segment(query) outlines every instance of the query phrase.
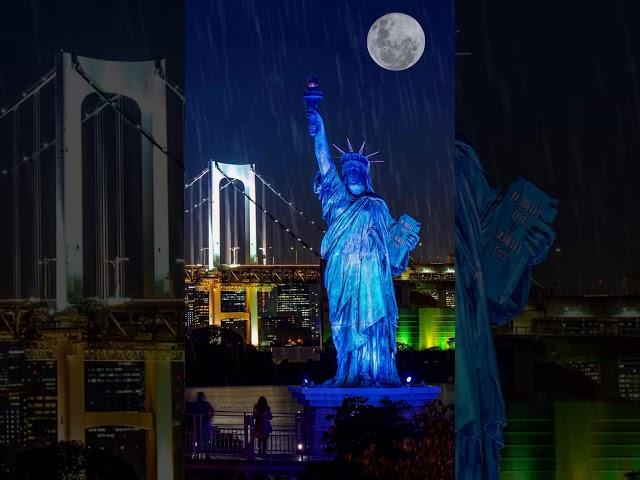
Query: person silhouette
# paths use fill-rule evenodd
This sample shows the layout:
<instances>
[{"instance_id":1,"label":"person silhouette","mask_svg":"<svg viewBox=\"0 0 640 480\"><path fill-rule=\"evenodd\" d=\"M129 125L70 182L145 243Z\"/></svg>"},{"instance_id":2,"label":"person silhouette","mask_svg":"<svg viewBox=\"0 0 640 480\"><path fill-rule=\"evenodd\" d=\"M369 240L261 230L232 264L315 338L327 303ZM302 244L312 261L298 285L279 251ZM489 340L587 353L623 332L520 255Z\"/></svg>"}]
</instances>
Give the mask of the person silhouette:
<instances>
[{"instance_id":1,"label":"person silhouette","mask_svg":"<svg viewBox=\"0 0 640 480\"><path fill-rule=\"evenodd\" d=\"M207 400L205 393L201 391L197 393L197 398L193 405L193 413L195 417L195 432L196 452L206 452L211 447L212 433L212 425L214 410L212 406Z\"/></svg>"},{"instance_id":2,"label":"person silhouette","mask_svg":"<svg viewBox=\"0 0 640 480\"><path fill-rule=\"evenodd\" d=\"M254 423L253 426L253 437L258 441L258 455L262 456L266 456L267 444L268 438L272 431L271 421L273 417L269 406L265 397L261 395L254 407L253 414Z\"/></svg>"}]
</instances>

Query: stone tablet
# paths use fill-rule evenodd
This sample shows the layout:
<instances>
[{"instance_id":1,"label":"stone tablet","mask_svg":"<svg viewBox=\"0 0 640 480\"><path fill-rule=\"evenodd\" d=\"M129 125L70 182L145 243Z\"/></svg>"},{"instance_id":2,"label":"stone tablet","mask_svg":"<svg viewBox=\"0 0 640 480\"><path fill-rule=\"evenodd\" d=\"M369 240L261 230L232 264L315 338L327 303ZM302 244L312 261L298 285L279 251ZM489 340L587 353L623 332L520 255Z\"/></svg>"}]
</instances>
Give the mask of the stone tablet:
<instances>
[{"instance_id":1,"label":"stone tablet","mask_svg":"<svg viewBox=\"0 0 640 480\"><path fill-rule=\"evenodd\" d=\"M410 247L408 244L408 235L412 232L418 233L420 229L420 223L407 214L403 214L393 226L389 229L388 246L388 251L390 264L395 272L403 269L402 266L407 264L405 260L409 253Z\"/></svg>"},{"instance_id":2,"label":"stone tablet","mask_svg":"<svg viewBox=\"0 0 640 480\"><path fill-rule=\"evenodd\" d=\"M499 303L505 305L514 289L515 285L520 279L530 260L530 254L525 244L527 226L531 223L532 219L539 218L549 224L553 222L557 213L558 200L551 197L534 185L522 177L518 177L498 203L493 206L491 210L496 209L493 224L487 229L487 238L483 247L484 266L486 270L485 278L500 279L500 281L486 282L486 288L489 296Z\"/></svg>"}]
</instances>

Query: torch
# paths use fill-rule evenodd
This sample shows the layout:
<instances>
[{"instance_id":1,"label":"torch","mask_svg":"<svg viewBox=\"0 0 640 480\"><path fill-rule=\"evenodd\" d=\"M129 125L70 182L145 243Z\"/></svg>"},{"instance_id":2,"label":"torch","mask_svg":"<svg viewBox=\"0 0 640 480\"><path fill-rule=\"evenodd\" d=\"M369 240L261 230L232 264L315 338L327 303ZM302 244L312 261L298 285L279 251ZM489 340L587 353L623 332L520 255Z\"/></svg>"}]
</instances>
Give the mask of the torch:
<instances>
[{"instance_id":1,"label":"torch","mask_svg":"<svg viewBox=\"0 0 640 480\"><path fill-rule=\"evenodd\" d=\"M307 78L306 86L307 88L303 95L307 108L307 110L313 109L317 109L318 104L322 101L324 97L323 92L319 88L319 84L315 76L311 76ZM317 125L313 124L310 122L308 126L308 130L311 135L315 135L317 132Z\"/></svg>"}]
</instances>

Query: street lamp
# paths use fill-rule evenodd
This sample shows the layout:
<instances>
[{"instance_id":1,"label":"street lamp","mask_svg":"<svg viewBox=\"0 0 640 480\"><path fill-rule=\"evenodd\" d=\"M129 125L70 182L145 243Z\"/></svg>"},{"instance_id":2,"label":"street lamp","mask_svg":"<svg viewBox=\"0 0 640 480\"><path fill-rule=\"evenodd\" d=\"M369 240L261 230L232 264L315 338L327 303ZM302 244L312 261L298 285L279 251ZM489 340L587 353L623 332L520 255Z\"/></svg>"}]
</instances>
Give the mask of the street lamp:
<instances>
[{"instance_id":1,"label":"street lamp","mask_svg":"<svg viewBox=\"0 0 640 480\"><path fill-rule=\"evenodd\" d=\"M232 259L232 263L233 265L237 265L237 256L236 252L238 251L240 247L236 246L232 247L229 247L230 252L231 250Z\"/></svg>"},{"instance_id":2,"label":"street lamp","mask_svg":"<svg viewBox=\"0 0 640 480\"><path fill-rule=\"evenodd\" d=\"M121 289L120 280L120 275L121 263L128 261L131 259L128 257L116 257L112 260L106 260L104 261L114 267L115 284L115 288L114 297L117 298L121 298L121 294L120 287Z\"/></svg>"},{"instance_id":3,"label":"street lamp","mask_svg":"<svg viewBox=\"0 0 640 480\"><path fill-rule=\"evenodd\" d=\"M263 261L263 265L266 265L267 263L267 256L266 247L258 247L258 250L262 251Z\"/></svg>"},{"instance_id":4,"label":"street lamp","mask_svg":"<svg viewBox=\"0 0 640 480\"><path fill-rule=\"evenodd\" d=\"M292 249L295 253L295 263L297 266L298 262L298 250L296 248L292 247L291 246L291 251Z\"/></svg>"},{"instance_id":5,"label":"street lamp","mask_svg":"<svg viewBox=\"0 0 640 480\"><path fill-rule=\"evenodd\" d=\"M49 278L48 271L49 271L48 267L50 263L52 263L56 262L56 258L44 258L38 262L40 265L44 265L44 298L48 300L48 276Z\"/></svg>"},{"instance_id":6,"label":"street lamp","mask_svg":"<svg viewBox=\"0 0 640 480\"><path fill-rule=\"evenodd\" d=\"M208 259L204 252L206 251L208 255L209 249L210 251L209 247L203 247L200 249L202 253L202 265L208 265Z\"/></svg>"}]
</instances>

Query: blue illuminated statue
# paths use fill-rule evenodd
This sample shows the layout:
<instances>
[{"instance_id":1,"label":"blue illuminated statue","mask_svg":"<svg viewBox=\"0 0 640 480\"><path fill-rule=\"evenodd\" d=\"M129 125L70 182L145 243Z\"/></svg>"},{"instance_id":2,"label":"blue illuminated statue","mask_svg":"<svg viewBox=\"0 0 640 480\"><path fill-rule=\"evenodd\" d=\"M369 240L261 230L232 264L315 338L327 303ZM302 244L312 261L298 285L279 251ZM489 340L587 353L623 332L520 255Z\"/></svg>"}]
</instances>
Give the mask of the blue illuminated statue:
<instances>
[{"instance_id":1,"label":"blue illuminated statue","mask_svg":"<svg viewBox=\"0 0 640 480\"><path fill-rule=\"evenodd\" d=\"M556 235L550 226L557 211L557 202L523 179L518 179L507 192L502 192L490 186L477 156L471 147L461 142L455 142L455 215L456 283L456 478L463 480L498 480L500 453L503 443L503 427L505 423L505 411L490 326L491 322L504 325L524 309L527 302L531 279L531 266L543 261Z\"/></svg>"},{"instance_id":2,"label":"blue illuminated statue","mask_svg":"<svg viewBox=\"0 0 640 480\"><path fill-rule=\"evenodd\" d=\"M394 291L392 276L402 273L408 263L408 255L418 242L417 230L405 229L405 248L398 262L390 261L389 248L390 231L396 231L399 223L394 221L384 200L374 193L369 172L370 161L364 154L364 143L356 153L348 140L348 151L341 151L341 176L331 158L323 120L316 106L322 98L314 78L308 82L309 91L305 93L309 131L313 138L319 171L314 181L314 188L321 201L323 217L329 227L322 241L322 257L327 261L324 279L328 296L332 336L337 352L338 369L335 377L324 384L330 386L393 386L401 384L395 362L398 311Z\"/></svg>"}]
</instances>

